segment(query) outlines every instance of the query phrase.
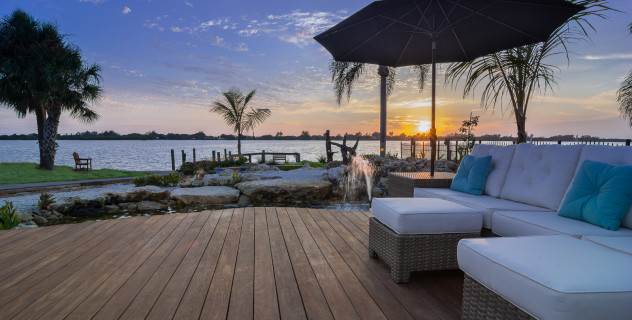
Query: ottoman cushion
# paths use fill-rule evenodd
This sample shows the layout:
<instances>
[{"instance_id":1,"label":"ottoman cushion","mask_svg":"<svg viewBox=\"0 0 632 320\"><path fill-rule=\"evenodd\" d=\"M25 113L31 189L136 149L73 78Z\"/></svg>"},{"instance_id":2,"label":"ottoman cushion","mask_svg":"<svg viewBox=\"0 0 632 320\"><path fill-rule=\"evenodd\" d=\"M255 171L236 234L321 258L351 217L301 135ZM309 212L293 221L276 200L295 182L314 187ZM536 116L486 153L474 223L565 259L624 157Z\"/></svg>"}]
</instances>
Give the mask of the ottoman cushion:
<instances>
[{"instance_id":1,"label":"ottoman cushion","mask_svg":"<svg viewBox=\"0 0 632 320\"><path fill-rule=\"evenodd\" d=\"M630 317L632 296L632 256L614 251L593 243L562 235L503 238L467 239L459 242L457 252L459 267L468 275L484 286L532 316L541 319L624 319Z\"/></svg>"},{"instance_id":2,"label":"ottoman cushion","mask_svg":"<svg viewBox=\"0 0 632 320\"><path fill-rule=\"evenodd\" d=\"M583 236L582 240L588 241L605 247L615 251L623 253L632 255L632 237L618 237L596 236Z\"/></svg>"},{"instance_id":3,"label":"ottoman cushion","mask_svg":"<svg viewBox=\"0 0 632 320\"><path fill-rule=\"evenodd\" d=\"M482 228L482 217L479 210L441 199L427 198L378 198L373 200L371 211L373 216L398 234L432 234L455 233L467 233L480 232Z\"/></svg>"}]
</instances>

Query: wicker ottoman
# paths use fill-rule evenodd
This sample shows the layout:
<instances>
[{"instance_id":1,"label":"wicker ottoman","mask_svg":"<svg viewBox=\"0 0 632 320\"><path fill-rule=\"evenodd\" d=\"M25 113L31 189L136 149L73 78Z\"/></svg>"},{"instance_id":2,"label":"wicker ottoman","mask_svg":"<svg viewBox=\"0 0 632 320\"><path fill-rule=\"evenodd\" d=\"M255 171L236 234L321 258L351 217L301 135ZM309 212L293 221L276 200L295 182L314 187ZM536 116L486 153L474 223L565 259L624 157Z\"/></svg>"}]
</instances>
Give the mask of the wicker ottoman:
<instances>
[{"instance_id":1,"label":"wicker ottoman","mask_svg":"<svg viewBox=\"0 0 632 320\"><path fill-rule=\"evenodd\" d=\"M456 251L459 240L466 238L480 237L482 226L482 216L479 210L471 208L445 200L430 198L383 198L372 200L372 218L370 218L369 243L369 256L374 257L380 257L391 269L391 275L394 281L398 283L408 282L412 271L421 271L458 269Z\"/></svg>"}]
</instances>

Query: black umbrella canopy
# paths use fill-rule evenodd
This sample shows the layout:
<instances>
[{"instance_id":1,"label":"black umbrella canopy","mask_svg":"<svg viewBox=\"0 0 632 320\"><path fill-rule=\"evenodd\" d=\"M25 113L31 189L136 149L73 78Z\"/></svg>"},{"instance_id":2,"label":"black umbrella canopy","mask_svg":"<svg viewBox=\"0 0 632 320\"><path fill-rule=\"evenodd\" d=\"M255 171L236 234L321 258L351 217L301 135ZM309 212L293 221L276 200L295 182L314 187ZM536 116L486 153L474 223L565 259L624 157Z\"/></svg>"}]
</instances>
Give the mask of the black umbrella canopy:
<instances>
[{"instance_id":1,"label":"black umbrella canopy","mask_svg":"<svg viewBox=\"0 0 632 320\"><path fill-rule=\"evenodd\" d=\"M552 32L569 18L584 8L564 0L385 0L372 3L328 30L316 36L315 40L322 44L337 61L361 62L396 67L432 63L432 41L436 41L436 63L468 61L487 54L514 47L544 41Z\"/></svg>"}]
</instances>

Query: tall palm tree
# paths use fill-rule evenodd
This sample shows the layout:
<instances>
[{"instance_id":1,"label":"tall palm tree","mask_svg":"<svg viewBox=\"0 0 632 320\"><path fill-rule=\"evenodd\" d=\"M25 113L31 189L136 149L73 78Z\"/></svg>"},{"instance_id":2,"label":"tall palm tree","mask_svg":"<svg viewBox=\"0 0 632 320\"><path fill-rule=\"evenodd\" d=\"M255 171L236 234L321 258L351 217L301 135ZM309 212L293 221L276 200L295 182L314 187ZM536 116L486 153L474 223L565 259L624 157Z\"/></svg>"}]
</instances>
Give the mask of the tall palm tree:
<instances>
[{"instance_id":1,"label":"tall palm tree","mask_svg":"<svg viewBox=\"0 0 632 320\"><path fill-rule=\"evenodd\" d=\"M233 131L237 134L238 148L238 154L241 155L241 143L242 133L253 129L257 125L264 122L271 114L270 109L252 108L247 108L248 104L255 94L256 90L253 90L245 96L237 87L233 87L227 91L222 93L225 101L216 100L211 107L211 111L222 116L227 124L232 127Z\"/></svg>"},{"instance_id":2,"label":"tall palm tree","mask_svg":"<svg viewBox=\"0 0 632 320\"><path fill-rule=\"evenodd\" d=\"M621 116L625 118L629 118L629 124L632 128L632 70L630 70L629 74L623 81L620 87L617 92L618 97L617 100L620 104L619 109ZM629 30L632 35L632 22L629 26Z\"/></svg>"},{"instance_id":3,"label":"tall palm tree","mask_svg":"<svg viewBox=\"0 0 632 320\"><path fill-rule=\"evenodd\" d=\"M528 104L535 93L545 94L549 90L553 91L553 87L556 83L555 72L558 68L545 62L552 56L564 54L569 62L569 45L576 41L589 38L588 31L595 29L587 19L593 17L605 18L604 12L613 9L607 6L607 0L568 0L587 7L574 16L552 33L548 40L540 43L519 47L484 56L468 62L453 63L449 65L446 74L446 81L451 81L453 85L464 82L464 97L474 92L477 87L482 86L483 90L481 94L481 106L486 109L495 108L498 102L510 105L517 125L517 142L527 142L527 137L526 123Z\"/></svg>"},{"instance_id":4,"label":"tall palm tree","mask_svg":"<svg viewBox=\"0 0 632 320\"><path fill-rule=\"evenodd\" d=\"M345 62L337 61L332 59L329 66L330 71L332 75L332 81L334 85L334 91L339 105L341 104L342 98L345 94L349 100L355 84L367 67L367 64L355 62ZM386 98L391 94L395 84L396 69L391 67L379 66L378 73L381 79L380 84L381 90L380 129L380 155L384 157L385 151L386 123ZM418 83L420 91L424 88L429 72L429 65L416 65L412 67L418 72Z\"/></svg>"},{"instance_id":5,"label":"tall palm tree","mask_svg":"<svg viewBox=\"0 0 632 320\"><path fill-rule=\"evenodd\" d=\"M97 101L101 94L99 65L86 66L81 56L79 49L67 43L54 24L41 22L19 9L3 19L0 25L0 103L13 109L20 118L34 112L36 116L40 154L40 168L52 171L57 146L56 139L60 116L66 110L72 117L88 123L98 119L98 115L88 107L88 103Z\"/></svg>"}]
</instances>

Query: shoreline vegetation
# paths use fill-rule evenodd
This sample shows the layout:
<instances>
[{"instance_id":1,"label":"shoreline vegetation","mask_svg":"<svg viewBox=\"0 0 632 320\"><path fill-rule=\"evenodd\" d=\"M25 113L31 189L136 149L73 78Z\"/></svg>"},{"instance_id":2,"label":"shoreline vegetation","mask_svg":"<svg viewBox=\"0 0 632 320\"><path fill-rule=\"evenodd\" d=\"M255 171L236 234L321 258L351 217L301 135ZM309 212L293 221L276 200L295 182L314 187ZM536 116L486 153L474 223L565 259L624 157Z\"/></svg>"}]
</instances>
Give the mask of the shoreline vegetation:
<instances>
[{"instance_id":1,"label":"shoreline vegetation","mask_svg":"<svg viewBox=\"0 0 632 320\"><path fill-rule=\"evenodd\" d=\"M139 133L121 134L111 130L100 132L92 131L78 132L74 134L59 134L56 140L237 140L237 136L232 134L222 134L218 136L210 136L201 131L193 134L187 134L173 133L161 134L154 131L148 132L143 134ZM242 135L242 140L325 140L325 135L312 135L307 131L303 131L300 135L296 136L292 135L285 135L281 132L278 132L274 135L269 134L258 136L254 136ZM597 136L583 135L569 135L557 135L549 137L533 137L534 140L541 141L597 141L606 140L610 142L625 142L626 138L602 138ZM403 133L394 136L392 132L385 138L390 141L408 141L411 139L428 139L428 134L407 135ZM357 132L353 134L347 134L347 141L353 141L359 138L361 140L379 140L379 132L367 133ZM509 136L502 136L498 134L477 135L476 140L483 141L514 141L517 137ZM0 140L37 140L38 136L35 132L30 134L22 134L0 135ZM445 139L463 139L466 135L459 133L453 133L445 136L438 137L439 142ZM343 134L331 135L332 140L343 140Z\"/></svg>"},{"instance_id":2,"label":"shoreline vegetation","mask_svg":"<svg viewBox=\"0 0 632 320\"><path fill-rule=\"evenodd\" d=\"M147 175L150 172L145 172L110 169L101 169L89 171L74 171L73 168L66 166L54 166L54 170L46 170L38 169L38 163L10 163L0 162L0 185L23 184L32 183L49 182L68 181L89 180L115 178L123 178Z\"/></svg>"}]
</instances>

